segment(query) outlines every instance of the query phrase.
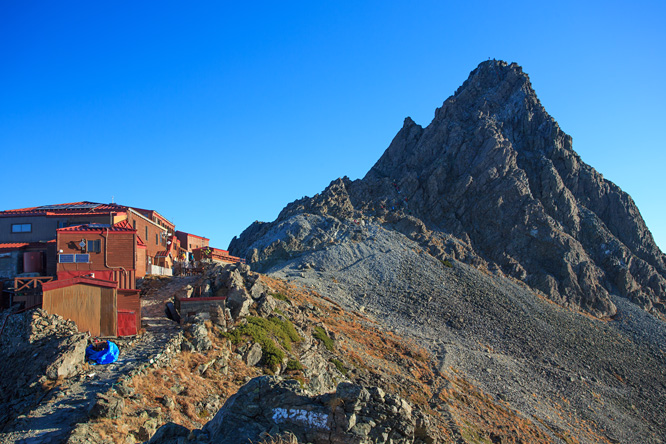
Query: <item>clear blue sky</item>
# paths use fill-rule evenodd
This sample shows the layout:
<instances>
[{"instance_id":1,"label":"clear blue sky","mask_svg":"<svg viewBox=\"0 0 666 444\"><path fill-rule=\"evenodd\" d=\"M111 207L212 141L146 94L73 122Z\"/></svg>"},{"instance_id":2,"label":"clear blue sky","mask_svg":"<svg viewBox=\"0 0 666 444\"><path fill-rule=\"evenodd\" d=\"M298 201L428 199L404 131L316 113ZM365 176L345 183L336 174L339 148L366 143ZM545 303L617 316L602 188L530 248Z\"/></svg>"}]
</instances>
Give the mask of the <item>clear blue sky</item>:
<instances>
[{"instance_id":1,"label":"clear blue sky","mask_svg":"<svg viewBox=\"0 0 666 444\"><path fill-rule=\"evenodd\" d=\"M666 250L666 203L664 179L666 160L666 8L662 1L469 2L420 1L252 2L33 2L0 0L0 145L2 172L0 210L81 200L119 203L155 209L176 223L178 229L209 237L213 246L226 248L230 240L255 220L272 221L287 202L321 191L331 180L344 175L361 178L385 150L407 115L425 127L441 104L480 62L493 57L522 65L546 109L574 139L574 147L584 160L632 195L662 250Z\"/></svg>"}]
</instances>

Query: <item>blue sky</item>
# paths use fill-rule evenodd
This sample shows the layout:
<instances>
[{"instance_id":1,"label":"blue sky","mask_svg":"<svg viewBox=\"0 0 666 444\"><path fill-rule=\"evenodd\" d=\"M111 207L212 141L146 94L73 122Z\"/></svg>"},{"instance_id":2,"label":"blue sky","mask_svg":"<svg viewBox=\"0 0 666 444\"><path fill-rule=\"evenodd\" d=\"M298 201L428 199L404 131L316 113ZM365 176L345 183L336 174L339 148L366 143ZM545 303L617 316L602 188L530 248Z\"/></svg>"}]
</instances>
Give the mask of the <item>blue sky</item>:
<instances>
[{"instance_id":1,"label":"blue sky","mask_svg":"<svg viewBox=\"0 0 666 444\"><path fill-rule=\"evenodd\" d=\"M155 209L176 223L178 229L209 237L213 246L226 248L230 240L255 220L272 221L287 202L320 192L331 180L344 175L361 178L385 150L407 115L425 127L443 102L481 61L494 58L517 62L527 72L542 103L574 141L574 148L587 162L633 197L660 247L666 251L666 203L663 168L666 163L666 85L666 8L662 2L496 2L391 1L283 2L128 2L27 2L0 0L0 145L3 185L0 210L81 200L119 203Z\"/></svg>"}]
</instances>

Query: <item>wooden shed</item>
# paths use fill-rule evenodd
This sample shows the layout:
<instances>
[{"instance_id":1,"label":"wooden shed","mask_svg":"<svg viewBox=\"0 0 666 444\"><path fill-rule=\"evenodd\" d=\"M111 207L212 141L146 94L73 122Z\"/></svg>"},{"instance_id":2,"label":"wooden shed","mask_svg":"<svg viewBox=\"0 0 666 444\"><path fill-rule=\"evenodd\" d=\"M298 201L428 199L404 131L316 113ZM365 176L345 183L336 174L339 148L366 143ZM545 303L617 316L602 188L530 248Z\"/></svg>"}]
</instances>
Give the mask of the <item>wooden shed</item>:
<instances>
[{"instance_id":1,"label":"wooden shed","mask_svg":"<svg viewBox=\"0 0 666 444\"><path fill-rule=\"evenodd\" d=\"M52 281L43 285L43 309L51 314L55 314L74 321L80 331L87 331L93 336L115 337L135 334L140 326L140 307L138 291L121 290L120 301L116 282L86 277L76 277L76 278ZM128 316L132 316L133 322L127 322ZM120 316L122 328L118 329Z\"/></svg>"}]
</instances>

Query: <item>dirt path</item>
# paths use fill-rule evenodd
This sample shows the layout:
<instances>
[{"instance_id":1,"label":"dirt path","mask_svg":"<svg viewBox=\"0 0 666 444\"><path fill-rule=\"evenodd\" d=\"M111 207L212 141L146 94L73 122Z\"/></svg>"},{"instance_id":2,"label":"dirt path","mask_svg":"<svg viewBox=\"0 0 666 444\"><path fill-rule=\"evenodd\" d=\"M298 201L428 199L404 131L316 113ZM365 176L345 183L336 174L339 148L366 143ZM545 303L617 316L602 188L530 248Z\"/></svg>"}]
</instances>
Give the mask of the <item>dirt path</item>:
<instances>
[{"instance_id":1,"label":"dirt path","mask_svg":"<svg viewBox=\"0 0 666 444\"><path fill-rule=\"evenodd\" d=\"M74 426L88 418L88 412L96 400L96 394L105 392L121 377L142 366L152 363L153 358L161 352L168 341L179 332L180 327L172 321L165 317L163 305L195 277L175 278L161 288L151 290L142 300L142 322L145 332L141 337L124 345L125 340L118 341L121 351L118 361L112 364L94 367L92 371L76 379L69 380L46 394L39 405L27 414L19 416L14 422L7 425L4 432L0 434L0 443L35 444L53 444L65 442Z\"/></svg>"}]
</instances>

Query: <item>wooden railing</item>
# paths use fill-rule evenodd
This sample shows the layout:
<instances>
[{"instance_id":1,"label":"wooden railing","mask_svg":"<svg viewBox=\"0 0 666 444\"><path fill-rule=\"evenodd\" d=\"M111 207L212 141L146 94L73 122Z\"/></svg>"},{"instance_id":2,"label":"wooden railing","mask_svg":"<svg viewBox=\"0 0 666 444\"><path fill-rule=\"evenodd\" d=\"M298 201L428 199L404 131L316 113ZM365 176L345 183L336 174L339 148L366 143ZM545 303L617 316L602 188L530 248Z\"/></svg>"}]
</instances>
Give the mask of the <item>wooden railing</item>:
<instances>
[{"instance_id":1,"label":"wooden railing","mask_svg":"<svg viewBox=\"0 0 666 444\"><path fill-rule=\"evenodd\" d=\"M21 292L24 293L42 293L42 285L43 283L52 281L54 278L50 276L43 276L41 277L30 277L14 278L14 292L17 293Z\"/></svg>"},{"instance_id":2,"label":"wooden railing","mask_svg":"<svg viewBox=\"0 0 666 444\"><path fill-rule=\"evenodd\" d=\"M204 271L204 267L192 267L184 266L177 264L174 267L174 276L186 276L201 275Z\"/></svg>"},{"instance_id":3,"label":"wooden railing","mask_svg":"<svg viewBox=\"0 0 666 444\"><path fill-rule=\"evenodd\" d=\"M42 285L43 283L52 281L54 278L50 276L43 276L39 277L30 277L14 278L14 286L13 295L11 298L11 304L20 303L26 308L40 306L42 302Z\"/></svg>"}]
</instances>

